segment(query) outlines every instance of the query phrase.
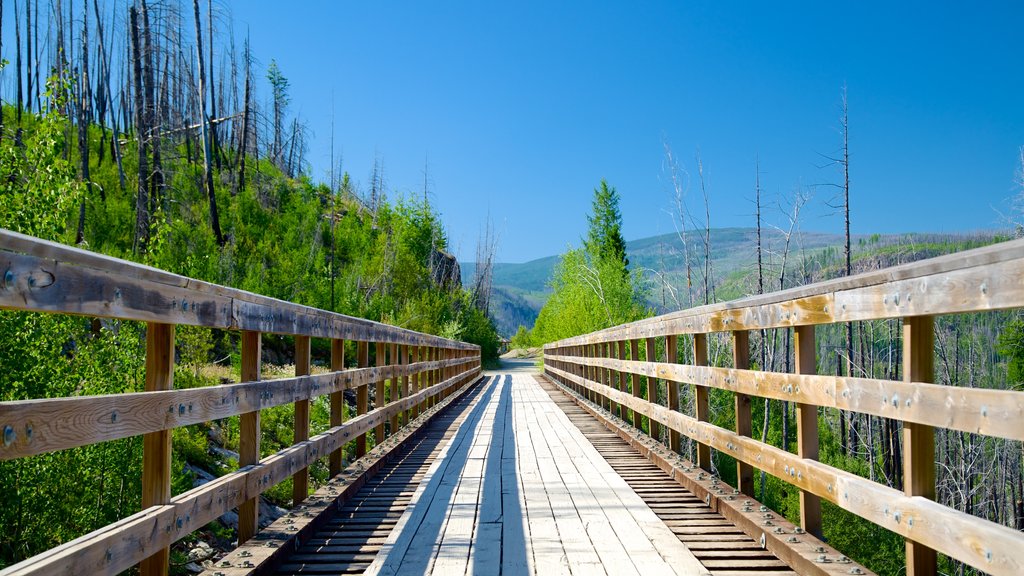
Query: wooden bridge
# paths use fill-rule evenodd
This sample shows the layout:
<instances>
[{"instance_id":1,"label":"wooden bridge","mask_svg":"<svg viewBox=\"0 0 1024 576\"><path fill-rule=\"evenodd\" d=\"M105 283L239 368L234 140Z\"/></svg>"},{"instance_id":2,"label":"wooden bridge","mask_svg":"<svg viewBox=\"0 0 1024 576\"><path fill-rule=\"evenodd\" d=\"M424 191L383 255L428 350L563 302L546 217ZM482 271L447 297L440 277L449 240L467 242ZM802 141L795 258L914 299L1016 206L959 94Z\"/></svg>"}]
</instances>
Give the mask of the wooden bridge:
<instances>
[{"instance_id":1,"label":"wooden bridge","mask_svg":"<svg viewBox=\"0 0 1024 576\"><path fill-rule=\"evenodd\" d=\"M546 345L543 375L527 366L484 375L478 347L284 302L0 230L0 308L146 322L145 392L0 402L1 459L9 460L139 435L144 437L141 511L9 568L0 574L117 574L138 565L143 575L168 573L169 546L231 510L239 511L238 548L207 569L210 576L257 573L488 574L868 574L868 570L821 541L823 500L906 538L908 574L934 574L939 553L991 574L1024 574L1024 533L935 503L935 427L1024 441L1024 392L933 385L933 337L935 316L1024 307L1024 240L762 296L686 310ZM904 492L818 462L818 423L827 408L899 420L903 426ZM902 381L816 375L815 325L902 318ZM179 495L171 491L171 430L229 416L240 416L239 469ZM241 333L241 383L174 390L175 325L202 326ZM752 438L751 402L756 397L796 403L798 448L796 454ZM750 369L749 331L778 328L793 330L796 368L793 374ZM754 471L761 470L799 490L799 526L754 500ZM260 410L293 403L295 444L261 459ZM262 334L289 334L295 341L295 376L261 380ZM292 477L295 507L260 531L259 495ZM735 426L724 428L709 421L709 392L723 389L734 397ZM310 402L327 396L331 428L310 436ZM330 341L330 372L311 375L311 339ZM731 366L708 365L709 339L729 342ZM319 458L329 461L330 480L310 493L308 469ZM719 478L713 473L712 454L736 460L737 477ZM355 416L345 419L344 391L355 390ZM693 445L694 462L683 458L684 444ZM685 347L690 363L678 362Z\"/></svg>"}]
</instances>

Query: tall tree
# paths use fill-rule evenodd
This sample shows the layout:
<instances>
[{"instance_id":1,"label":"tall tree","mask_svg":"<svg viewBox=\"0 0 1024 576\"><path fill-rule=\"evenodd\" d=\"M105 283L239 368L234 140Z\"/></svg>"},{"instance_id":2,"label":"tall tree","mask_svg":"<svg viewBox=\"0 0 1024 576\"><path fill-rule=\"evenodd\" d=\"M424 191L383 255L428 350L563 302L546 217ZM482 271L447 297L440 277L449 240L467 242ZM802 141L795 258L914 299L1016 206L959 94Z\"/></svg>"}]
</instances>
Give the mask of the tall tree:
<instances>
[{"instance_id":1,"label":"tall tree","mask_svg":"<svg viewBox=\"0 0 1024 576\"><path fill-rule=\"evenodd\" d=\"M206 97L205 90L206 77L202 44L201 23L199 0L193 0L196 35L196 42L199 77L198 98L200 110L200 117L202 125L205 181L208 194L211 225L218 244L222 246L226 243L220 227L211 162L211 144L209 118L206 113L205 101Z\"/></svg>"},{"instance_id":2,"label":"tall tree","mask_svg":"<svg viewBox=\"0 0 1024 576\"><path fill-rule=\"evenodd\" d=\"M592 214L588 216L588 233L584 243L587 250L595 259L611 259L621 261L624 274L629 263L626 253L626 246L621 232L622 224L622 218L619 206L619 197L614 187L609 187L607 181L602 179L598 188L595 188L592 204Z\"/></svg>"},{"instance_id":3,"label":"tall tree","mask_svg":"<svg viewBox=\"0 0 1024 576\"><path fill-rule=\"evenodd\" d=\"M129 6L129 33L131 42L134 95L135 129L138 142L138 188L136 200L136 215L135 236L133 244L133 251L137 253L145 251L148 240L149 229L148 160L147 148L148 144L143 85L142 59L138 12L135 6Z\"/></svg>"},{"instance_id":4,"label":"tall tree","mask_svg":"<svg viewBox=\"0 0 1024 576\"><path fill-rule=\"evenodd\" d=\"M275 60L271 60L267 73L267 77L272 89L273 109L273 140L271 158L275 164L283 169L282 163L283 159L283 122L285 110L289 100L288 92L289 82L282 73Z\"/></svg>"}]
</instances>

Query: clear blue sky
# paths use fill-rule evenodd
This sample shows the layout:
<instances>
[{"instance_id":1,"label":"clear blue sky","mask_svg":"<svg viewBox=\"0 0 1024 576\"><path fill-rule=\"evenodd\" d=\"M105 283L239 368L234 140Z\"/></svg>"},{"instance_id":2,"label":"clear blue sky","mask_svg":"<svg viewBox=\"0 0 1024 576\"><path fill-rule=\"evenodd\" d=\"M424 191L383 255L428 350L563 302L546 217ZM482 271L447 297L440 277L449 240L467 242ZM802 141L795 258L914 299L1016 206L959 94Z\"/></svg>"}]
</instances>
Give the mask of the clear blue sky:
<instances>
[{"instance_id":1,"label":"clear blue sky","mask_svg":"<svg viewBox=\"0 0 1024 576\"><path fill-rule=\"evenodd\" d=\"M584 234L592 190L604 177L620 191L626 239L673 231L670 186L664 168L663 141L668 141L690 175L688 208L702 211L694 157L699 147L708 176L712 226L752 226L754 162L760 156L762 185L771 203L799 187L840 180L836 168L819 168L839 147L838 121L841 86L849 86L853 231L858 232L951 231L998 227L1009 207L1020 146L1024 144L1023 8L1020 2L654 2L469 2L292 2L243 0L221 3L221 11L232 16L238 42L248 28L261 69L260 97L266 99L265 67L274 57L291 83L292 110L302 115L313 133L310 157L315 178L327 181L333 93L335 145L346 169L365 190L375 155L383 160L391 193L422 193L424 161L429 161L432 198L443 214L454 248L463 259L472 258L478 234L489 214L501 235L499 261L522 261L560 252ZM841 218L824 205L835 190L817 187L801 226L809 230L841 230ZM767 217L780 225L784 218L774 210Z\"/></svg>"}]
</instances>

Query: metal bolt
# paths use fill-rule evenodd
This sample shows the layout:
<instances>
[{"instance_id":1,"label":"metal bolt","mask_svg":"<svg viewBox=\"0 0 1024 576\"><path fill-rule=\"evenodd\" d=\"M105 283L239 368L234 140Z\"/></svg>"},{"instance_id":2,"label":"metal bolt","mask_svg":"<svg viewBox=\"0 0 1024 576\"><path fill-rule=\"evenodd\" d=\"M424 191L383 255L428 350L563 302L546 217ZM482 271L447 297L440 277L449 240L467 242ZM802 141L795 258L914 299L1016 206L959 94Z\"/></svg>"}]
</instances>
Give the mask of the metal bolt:
<instances>
[{"instance_id":1,"label":"metal bolt","mask_svg":"<svg viewBox=\"0 0 1024 576\"><path fill-rule=\"evenodd\" d=\"M28 285L31 287L35 287L36 283L36 281L34 277L33 276L29 276L28 281Z\"/></svg>"},{"instance_id":2,"label":"metal bolt","mask_svg":"<svg viewBox=\"0 0 1024 576\"><path fill-rule=\"evenodd\" d=\"M15 276L12 271L8 269L5 273L4 278L5 283L5 287L9 286L14 283Z\"/></svg>"},{"instance_id":3,"label":"metal bolt","mask_svg":"<svg viewBox=\"0 0 1024 576\"><path fill-rule=\"evenodd\" d=\"M178 410L179 416L184 415L185 411L185 407L184 404L180 404Z\"/></svg>"},{"instance_id":4,"label":"metal bolt","mask_svg":"<svg viewBox=\"0 0 1024 576\"><path fill-rule=\"evenodd\" d=\"M120 288L115 288L114 294L115 298L116 299L120 299L122 295L121 290Z\"/></svg>"},{"instance_id":5,"label":"metal bolt","mask_svg":"<svg viewBox=\"0 0 1024 576\"><path fill-rule=\"evenodd\" d=\"M111 421L112 423L116 423L117 421L117 413L116 411L111 413Z\"/></svg>"},{"instance_id":6,"label":"metal bolt","mask_svg":"<svg viewBox=\"0 0 1024 576\"><path fill-rule=\"evenodd\" d=\"M799 539L794 536L789 536L791 537L787 538L786 542L792 544L799 543L800 541Z\"/></svg>"},{"instance_id":7,"label":"metal bolt","mask_svg":"<svg viewBox=\"0 0 1024 576\"><path fill-rule=\"evenodd\" d=\"M187 301L183 299L182 304L182 309L183 311L187 311L188 309L188 305Z\"/></svg>"},{"instance_id":8,"label":"metal bolt","mask_svg":"<svg viewBox=\"0 0 1024 576\"><path fill-rule=\"evenodd\" d=\"M252 556L251 552L247 550L244 550L239 553L239 556L243 558L247 558Z\"/></svg>"},{"instance_id":9,"label":"metal bolt","mask_svg":"<svg viewBox=\"0 0 1024 576\"><path fill-rule=\"evenodd\" d=\"M3 441L5 446L10 446L16 439L16 434L12 426L8 425L4 427Z\"/></svg>"},{"instance_id":10,"label":"metal bolt","mask_svg":"<svg viewBox=\"0 0 1024 576\"><path fill-rule=\"evenodd\" d=\"M851 559L844 555L840 555L836 560L838 563L847 564L851 563Z\"/></svg>"},{"instance_id":11,"label":"metal bolt","mask_svg":"<svg viewBox=\"0 0 1024 576\"><path fill-rule=\"evenodd\" d=\"M983 417L987 417L988 413L987 406L983 405L981 408L981 414Z\"/></svg>"},{"instance_id":12,"label":"metal bolt","mask_svg":"<svg viewBox=\"0 0 1024 576\"><path fill-rule=\"evenodd\" d=\"M33 429L31 425L26 425L26 437L27 441L31 441L33 433Z\"/></svg>"}]
</instances>

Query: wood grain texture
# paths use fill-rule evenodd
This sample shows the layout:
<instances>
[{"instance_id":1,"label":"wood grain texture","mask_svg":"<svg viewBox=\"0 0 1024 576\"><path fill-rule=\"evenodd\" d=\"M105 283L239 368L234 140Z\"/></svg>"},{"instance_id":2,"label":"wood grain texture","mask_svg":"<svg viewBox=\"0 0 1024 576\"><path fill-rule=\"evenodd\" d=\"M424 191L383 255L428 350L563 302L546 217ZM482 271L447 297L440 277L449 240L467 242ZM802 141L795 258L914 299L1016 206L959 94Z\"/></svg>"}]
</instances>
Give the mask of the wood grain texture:
<instances>
[{"instance_id":1,"label":"wood grain texture","mask_svg":"<svg viewBox=\"0 0 1024 576\"><path fill-rule=\"evenodd\" d=\"M1024 534L998 524L951 509L926 498L906 494L811 459L807 459L753 439L740 436L734 432L661 407L553 367L545 367L546 371L561 379L595 390L653 418L691 438L786 481L795 487L829 501L886 529L925 545L991 574L1017 575L1024 572L1024 559L1018 552L1024 545Z\"/></svg>"},{"instance_id":2,"label":"wood grain texture","mask_svg":"<svg viewBox=\"0 0 1024 576\"><path fill-rule=\"evenodd\" d=\"M939 385L931 383L820 375L807 375L664 363L637 362L615 359L584 359L578 356L551 354L544 358L570 364L596 361L613 370L641 374L653 374L672 382L690 383L749 395L846 410L967 432L1024 441L1024 392Z\"/></svg>"},{"instance_id":3,"label":"wood grain texture","mask_svg":"<svg viewBox=\"0 0 1024 576\"><path fill-rule=\"evenodd\" d=\"M356 388L357 416L366 414L368 410L369 398L368 384L364 384ZM357 352L357 367L365 367L369 366L369 342L361 341L356 344ZM359 458L365 455L367 451L367 439L365 434L360 434L356 439L356 448L355 457Z\"/></svg>"},{"instance_id":4,"label":"wood grain texture","mask_svg":"<svg viewBox=\"0 0 1024 576\"><path fill-rule=\"evenodd\" d=\"M294 405L293 434L294 443L307 440L309 436L310 418L310 405L308 399L296 400ZM307 336L295 336L295 377L309 376L311 360L311 339ZM308 494L308 482L309 478L308 469L304 467L293 475L293 507L304 501Z\"/></svg>"},{"instance_id":5,"label":"wood grain texture","mask_svg":"<svg viewBox=\"0 0 1024 576\"><path fill-rule=\"evenodd\" d=\"M146 434L143 438L142 494L142 508L146 509L166 504L171 500L171 479L172 475L171 462L171 430L162 430ZM169 390L173 388L175 330L173 325L153 323L148 323L146 334L146 362L145 391ZM166 576L169 572L169 546L160 549L140 563L139 569L142 576Z\"/></svg>"},{"instance_id":6,"label":"wood grain texture","mask_svg":"<svg viewBox=\"0 0 1024 576\"><path fill-rule=\"evenodd\" d=\"M666 380L667 392L667 408L671 411L677 411L680 409L679 398L679 383L672 380ZM670 335L666 337L666 364L672 364L678 363L678 337L675 335ZM678 431L670 428L668 434L670 450L676 454L681 453L681 438Z\"/></svg>"},{"instance_id":7,"label":"wood grain texture","mask_svg":"<svg viewBox=\"0 0 1024 576\"><path fill-rule=\"evenodd\" d=\"M291 303L243 291L196 280L134 263L0 229L0 269L5 270L5 278L0 279L0 308L62 313L173 324L197 325L236 330L294 334L328 338L361 339L403 344L428 345L456 349L477 350L477 346Z\"/></svg>"},{"instance_id":8,"label":"wood grain texture","mask_svg":"<svg viewBox=\"0 0 1024 576\"><path fill-rule=\"evenodd\" d=\"M903 423L903 450L904 488L907 495L935 500L935 444L934 429L929 426L912 423ZM906 381L931 381L934 376L934 319L930 316L905 318L903 329L903 374ZM916 576L935 573L937 569L936 551L910 539L906 539L907 576Z\"/></svg>"},{"instance_id":9,"label":"wood grain texture","mask_svg":"<svg viewBox=\"0 0 1024 576\"><path fill-rule=\"evenodd\" d=\"M259 462L261 437L260 410L241 414L239 426L239 466L244 467ZM247 331L242 333L241 348L241 379L248 381L260 380L261 376L262 335L258 332ZM238 540L241 544L253 537L258 532L258 520L259 510L257 497L254 496L239 503L238 510L239 523L238 532Z\"/></svg>"},{"instance_id":10,"label":"wood grain texture","mask_svg":"<svg viewBox=\"0 0 1024 576\"><path fill-rule=\"evenodd\" d=\"M695 402L694 413L698 421L709 421L709 393L706 387L694 385L694 396ZM692 340L694 364L698 366L706 366L708 363L707 334L693 334L693 342ZM697 447L697 466L709 472L712 468L710 447L705 443L698 440Z\"/></svg>"},{"instance_id":11,"label":"wood grain texture","mask_svg":"<svg viewBox=\"0 0 1024 576\"><path fill-rule=\"evenodd\" d=\"M815 405L797 404L795 408L797 432L798 456L805 459L817 460L819 452L818 433L818 411ZM815 330L813 326L800 326L794 330L794 344L795 366L798 374L812 374L816 372ZM806 490L800 490L800 511L801 525L803 529L819 538L822 537L821 505L819 496Z\"/></svg>"},{"instance_id":12,"label":"wood grain texture","mask_svg":"<svg viewBox=\"0 0 1024 576\"><path fill-rule=\"evenodd\" d=\"M752 432L751 400L749 395L741 393L734 393L734 405L736 433L743 436L751 436ZM749 332L745 331L737 331L732 333L733 339L733 358L734 368L740 370L748 370L750 365ZM742 495L753 496L754 490L753 468L748 464L741 462L737 462L737 487Z\"/></svg>"},{"instance_id":13,"label":"wood grain texture","mask_svg":"<svg viewBox=\"0 0 1024 576\"><path fill-rule=\"evenodd\" d=\"M385 379L379 379L374 384L374 402L377 407L385 405ZM381 367L387 364L386 355L386 344L377 342L375 346L374 362L376 367ZM385 426L383 422L374 430L374 441L377 445L385 440Z\"/></svg>"}]
</instances>

